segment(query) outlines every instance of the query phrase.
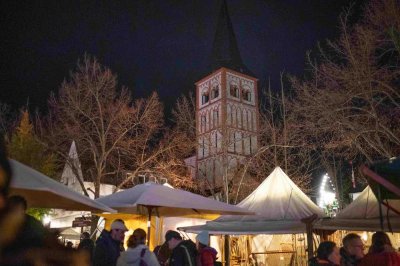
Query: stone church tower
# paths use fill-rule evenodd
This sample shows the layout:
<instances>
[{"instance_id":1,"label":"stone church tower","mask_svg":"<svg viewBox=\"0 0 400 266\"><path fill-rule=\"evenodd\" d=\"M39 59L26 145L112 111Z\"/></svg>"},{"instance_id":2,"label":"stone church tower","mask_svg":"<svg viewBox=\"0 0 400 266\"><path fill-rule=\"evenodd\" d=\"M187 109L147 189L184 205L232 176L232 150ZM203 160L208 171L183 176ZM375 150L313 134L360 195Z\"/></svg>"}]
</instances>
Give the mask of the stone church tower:
<instances>
[{"instance_id":1,"label":"stone church tower","mask_svg":"<svg viewBox=\"0 0 400 266\"><path fill-rule=\"evenodd\" d=\"M255 153L258 147L257 135L258 131L258 103L257 80L242 62L225 0L224 0L219 14L212 54L212 73L202 79L196 83L196 119L197 139L198 140L196 166L198 178L207 178L210 185L214 188L222 186L224 178L236 170L240 162L246 157Z\"/></svg>"}]
</instances>

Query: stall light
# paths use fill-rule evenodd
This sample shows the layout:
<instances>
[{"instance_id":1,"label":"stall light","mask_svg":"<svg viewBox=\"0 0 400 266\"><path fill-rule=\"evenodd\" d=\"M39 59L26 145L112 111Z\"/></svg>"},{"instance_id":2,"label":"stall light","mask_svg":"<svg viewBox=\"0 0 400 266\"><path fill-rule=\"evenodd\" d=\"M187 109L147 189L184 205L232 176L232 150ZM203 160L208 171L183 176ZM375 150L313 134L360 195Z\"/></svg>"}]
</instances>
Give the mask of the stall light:
<instances>
[{"instance_id":1,"label":"stall light","mask_svg":"<svg viewBox=\"0 0 400 266\"><path fill-rule=\"evenodd\" d=\"M365 231L363 232L361 237L364 242L367 242L368 238L368 233Z\"/></svg>"}]
</instances>

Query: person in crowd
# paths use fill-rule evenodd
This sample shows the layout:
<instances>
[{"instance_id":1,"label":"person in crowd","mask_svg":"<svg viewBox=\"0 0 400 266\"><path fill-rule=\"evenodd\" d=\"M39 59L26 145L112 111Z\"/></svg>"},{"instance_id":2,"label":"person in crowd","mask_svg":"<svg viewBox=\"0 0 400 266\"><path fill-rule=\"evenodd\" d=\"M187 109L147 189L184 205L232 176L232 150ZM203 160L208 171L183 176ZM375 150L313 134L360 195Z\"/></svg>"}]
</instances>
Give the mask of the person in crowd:
<instances>
[{"instance_id":1,"label":"person in crowd","mask_svg":"<svg viewBox=\"0 0 400 266\"><path fill-rule=\"evenodd\" d=\"M217 258L217 256L218 252L213 248L209 246L209 235L208 231L201 231L196 237L198 255L197 258L197 265L200 266L213 266Z\"/></svg>"},{"instance_id":2,"label":"person in crowd","mask_svg":"<svg viewBox=\"0 0 400 266\"><path fill-rule=\"evenodd\" d=\"M93 266L116 266L117 260L120 255L120 246L123 241L125 236L125 232L128 230L123 220L117 219L112 222L110 231L104 229L101 233L99 237L96 241L96 245L94 249L93 258Z\"/></svg>"},{"instance_id":3,"label":"person in crowd","mask_svg":"<svg viewBox=\"0 0 400 266\"><path fill-rule=\"evenodd\" d=\"M85 251L89 256L90 260L92 260L92 258L94 247L94 243L92 239L90 238L90 234L87 232L83 232L81 235L81 240L78 246L78 250L83 251Z\"/></svg>"},{"instance_id":4,"label":"person in crowd","mask_svg":"<svg viewBox=\"0 0 400 266\"><path fill-rule=\"evenodd\" d=\"M395 250L392 246L391 242L387 234L383 232L375 232L372 237L372 244L367 255L364 257L358 265L363 266L372 265L391 266L400 265L400 256Z\"/></svg>"},{"instance_id":5,"label":"person in crowd","mask_svg":"<svg viewBox=\"0 0 400 266\"><path fill-rule=\"evenodd\" d=\"M0 132L0 225L7 213L6 204L9 190L9 186L11 179L11 168L7 157L5 144L4 141L4 137ZM3 246L0 241L0 247Z\"/></svg>"},{"instance_id":6,"label":"person in crowd","mask_svg":"<svg viewBox=\"0 0 400 266\"><path fill-rule=\"evenodd\" d=\"M354 266L358 264L360 260L364 257L364 245L359 235L352 233L350 233L345 236L342 241L343 242L343 246L340 250L341 260L341 265L344 266Z\"/></svg>"},{"instance_id":7,"label":"person in crowd","mask_svg":"<svg viewBox=\"0 0 400 266\"><path fill-rule=\"evenodd\" d=\"M148 247L145 245L146 239L146 233L143 229L137 228L133 233L128 240L128 247L127 251L121 253L120 257L119 257L117 262L117 266L159 266L158 261L154 253L150 251Z\"/></svg>"},{"instance_id":8,"label":"person in crowd","mask_svg":"<svg viewBox=\"0 0 400 266\"><path fill-rule=\"evenodd\" d=\"M196 264L197 251L196 246L194 242L190 240L183 240L180 234L175 231L171 230L167 232L165 237L169 248L172 252L169 262L169 266L195 266Z\"/></svg>"},{"instance_id":9,"label":"person in crowd","mask_svg":"<svg viewBox=\"0 0 400 266\"><path fill-rule=\"evenodd\" d=\"M164 241L164 243L155 247L153 252L154 252L160 265L161 266L167 266L169 262L169 259L171 255L171 251L168 246L168 242L166 241Z\"/></svg>"},{"instance_id":10,"label":"person in crowd","mask_svg":"<svg viewBox=\"0 0 400 266\"><path fill-rule=\"evenodd\" d=\"M339 266L341 257L340 254L339 249L334 242L328 241L324 241L326 242L321 242L317 250L317 256L311 259L309 265L312 266Z\"/></svg>"},{"instance_id":11,"label":"person in crowd","mask_svg":"<svg viewBox=\"0 0 400 266\"><path fill-rule=\"evenodd\" d=\"M18 195L14 195L7 198L8 218L10 223L8 227L10 229L3 233L10 234L14 236L15 241L6 248L5 252L13 256L12 254L17 254L23 252L29 248L38 248L44 246L47 231L41 222L32 216L26 213L27 209L27 202L24 197Z\"/></svg>"},{"instance_id":12,"label":"person in crowd","mask_svg":"<svg viewBox=\"0 0 400 266\"><path fill-rule=\"evenodd\" d=\"M74 249L73 244L71 241L68 241L66 244L66 248L72 250Z\"/></svg>"}]
</instances>

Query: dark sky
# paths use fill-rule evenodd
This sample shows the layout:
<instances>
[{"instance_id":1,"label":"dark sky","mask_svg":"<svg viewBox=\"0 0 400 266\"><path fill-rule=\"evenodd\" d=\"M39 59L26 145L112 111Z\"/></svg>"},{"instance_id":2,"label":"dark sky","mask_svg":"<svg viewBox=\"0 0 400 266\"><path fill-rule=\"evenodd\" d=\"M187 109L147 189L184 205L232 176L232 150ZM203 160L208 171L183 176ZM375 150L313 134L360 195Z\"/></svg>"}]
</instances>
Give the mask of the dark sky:
<instances>
[{"instance_id":1,"label":"dark sky","mask_svg":"<svg viewBox=\"0 0 400 266\"><path fill-rule=\"evenodd\" d=\"M129 87L135 96L145 96L154 90L158 91L163 102L169 109L178 96L194 88L193 84L209 71L208 66L221 0L183 0L177 1L161 0L95 1L13 1L1 1L0 8L1 59L0 80L0 101L8 103L15 107L23 106L28 100L31 108L39 107L43 112L50 91L56 91L63 80L75 66L78 58L86 52L97 57L101 63L111 68L119 77L119 84ZM226 0L243 61L247 66L261 80L261 86L269 76L274 86L279 85L279 72L283 70L287 72L299 75L303 74L306 51L315 48L317 42L338 37L338 14L351 2L342 0L246 0Z\"/></svg>"}]
</instances>

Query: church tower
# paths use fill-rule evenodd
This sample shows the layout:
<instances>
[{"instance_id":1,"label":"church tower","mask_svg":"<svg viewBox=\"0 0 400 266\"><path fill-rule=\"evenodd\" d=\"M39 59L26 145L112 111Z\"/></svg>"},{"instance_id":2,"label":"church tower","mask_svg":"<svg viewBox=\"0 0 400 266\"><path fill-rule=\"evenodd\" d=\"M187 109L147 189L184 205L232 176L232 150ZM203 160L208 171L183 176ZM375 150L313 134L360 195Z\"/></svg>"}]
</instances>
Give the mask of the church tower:
<instances>
[{"instance_id":1,"label":"church tower","mask_svg":"<svg viewBox=\"0 0 400 266\"><path fill-rule=\"evenodd\" d=\"M196 124L198 145L197 150L197 178L206 178L212 188L222 187L224 175L225 176L236 170L240 162L245 158L255 153L258 147L257 135L258 131L258 103L257 80L242 62L238 48L233 28L228 11L226 1L224 0L219 14L212 52L212 73L208 75L196 83Z\"/></svg>"}]
</instances>

